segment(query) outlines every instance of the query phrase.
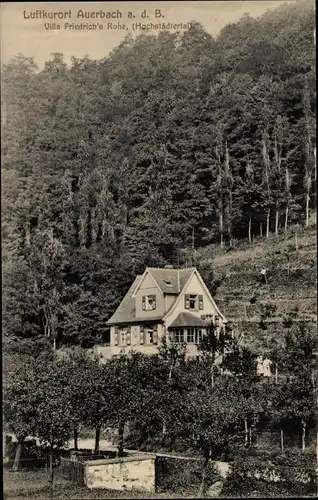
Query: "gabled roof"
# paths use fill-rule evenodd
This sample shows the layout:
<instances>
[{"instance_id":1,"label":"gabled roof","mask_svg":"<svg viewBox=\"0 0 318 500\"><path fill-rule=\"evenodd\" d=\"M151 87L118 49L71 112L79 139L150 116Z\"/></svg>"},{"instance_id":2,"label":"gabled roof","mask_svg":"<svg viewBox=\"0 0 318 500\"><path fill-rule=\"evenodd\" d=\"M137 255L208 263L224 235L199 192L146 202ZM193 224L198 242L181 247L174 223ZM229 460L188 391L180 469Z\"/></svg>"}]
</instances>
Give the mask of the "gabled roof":
<instances>
[{"instance_id":1,"label":"gabled roof","mask_svg":"<svg viewBox=\"0 0 318 500\"><path fill-rule=\"evenodd\" d=\"M148 271L157 284L162 293L174 295L177 297L184 287L195 268L176 269L158 268L146 268L145 273L136 277L133 283L113 315L107 322L107 324L121 324L137 322L143 322L153 320L160 320L165 315L146 318L136 318L136 312L135 299L134 294L137 290L143 276ZM171 283L171 287L168 283ZM174 301L172 305L176 302Z\"/></svg>"},{"instance_id":2,"label":"gabled roof","mask_svg":"<svg viewBox=\"0 0 318 500\"><path fill-rule=\"evenodd\" d=\"M208 323L197 316L193 314L186 312L181 312L168 328L185 327L199 327L203 328L209 325L208 324Z\"/></svg>"},{"instance_id":3,"label":"gabled roof","mask_svg":"<svg viewBox=\"0 0 318 500\"><path fill-rule=\"evenodd\" d=\"M108 325L139 323L153 321L159 321L164 320L176 306L178 296L183 290L193 273L196 272L196 268L192 268L176 269L146 268L144 275L138 275L113 315L107 322ZM149 316L141 318L136 317L136 312L135 295L142 280L146 273L150 274L161 292L165 295L171 294L175 296L168 310L160 316ZM204 321L197 317L189 313L181 313L177 319L181 322L188 322L184 325L177 326L195 326L202 327L206 325ZM198 275L206 292L213 302L218 313L226 321L223 315L219 310L201 277ZM193 316L199 323L189 325L190 317L192 322L194 322ZM174 326L175 320L171 326Z\"/></svg>"},{"instance_id":4,"label":"gabled roof","mask_svg":"<svg viewBox=\"0 0 318 500\"><path fill-rule=\"evenodd\" d=\"M146 268L146 272L148 271L155 281L160 289L164 294L178 295L193 272L194 268L179 269L161 268Z\"/></svg>"},{"instance_id":5,"label":"gabled roof","mask_svg":"<svg viewBox=\"0 0 318 500\"><path fill-rule=\"evenodd\" d=\"M141 279L142 275L137 275L134 281L115 312L111 318L107 322L107 324L114 324L118 323L131 322L136 319L135 300L132 296Z\"/></svg>"}]
</instances>

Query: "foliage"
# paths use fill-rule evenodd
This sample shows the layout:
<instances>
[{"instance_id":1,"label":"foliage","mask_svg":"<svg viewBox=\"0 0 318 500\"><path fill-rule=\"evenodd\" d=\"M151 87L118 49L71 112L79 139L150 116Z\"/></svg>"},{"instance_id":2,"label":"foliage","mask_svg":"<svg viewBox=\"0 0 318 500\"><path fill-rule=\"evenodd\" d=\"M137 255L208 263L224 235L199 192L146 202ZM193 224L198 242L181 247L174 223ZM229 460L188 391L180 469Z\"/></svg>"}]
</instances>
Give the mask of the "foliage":
<instances>
[{"instance_id":1,"label":"foliage","mask_svg":"<svg viewBox=\"0 0 318 500\"><path fill-rule=\"evenodd\" d=\"M237 455L233 463L231 473L226 480L222 493L225 496L245 496L255 491L260 496L272 496L275 494L279 496L286 496L295 495L304 496L313 494L317 488L317 480L315 470L315 458L313 452L305 456L299 452L290 452L283 454L276 454L272 452L267 455L254 453L249 450L248 454L243 452Z\"/></svg>"},{"instance_id":2,"label":"foliage","mask_svg":"<svg viewBox=\"0 0 318 500\"><path fill-rule=\"evenodd\" d=\"M309 213L314 204L315 90L315 52L312 36L314 25L314 5L309 1L280 7L255 20L246 15L236 23L227 25L215 40L197 22L185 33L161 33L157 36L143 34L135 39L128 37L109 56L97 61L73 58L69 68L59 52L39 71L32 59L19 55L2 68L4 114L2 143L4 192L3 231L4 335L30 339L42 334L56 344L91 346L107 333L105 324L135 276L147 266L182 265L182 249L212 244L231 245L233 240L276 232L294 222L309 224ZM287 14L288 23L282 21Z\"/></svg>"}]
</instances>

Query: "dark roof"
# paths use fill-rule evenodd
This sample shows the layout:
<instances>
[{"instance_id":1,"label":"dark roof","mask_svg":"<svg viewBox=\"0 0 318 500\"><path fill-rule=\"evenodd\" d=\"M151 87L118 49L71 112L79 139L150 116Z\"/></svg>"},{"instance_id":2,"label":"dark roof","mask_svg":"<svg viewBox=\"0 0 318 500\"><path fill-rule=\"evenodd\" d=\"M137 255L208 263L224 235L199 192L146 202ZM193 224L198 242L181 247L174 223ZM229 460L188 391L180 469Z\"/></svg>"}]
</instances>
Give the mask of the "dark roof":
<instances>
[{"instance_id":1,"label":"dark roof","mask_svg":"<svg viewBox=\"0 0 318 500\"><path fill-rule=\"evenodd\" d=\"M202 320L201 318L193 314L186 312L181 312L169 327L169 328L184 327L202 327L202 328L207 326L207 322Z\"/></svg>"},{"instance_id":2,"label":"dark roof","mask_svg":"<svg viewBox=\"0 0 318 500\"><path fill-rule=\"evenodd\" d=\"M168 294L178 295L181 291L188 280L194 269L194 268L181 269L161 268L147 268L147 270L154 279L159 287L163 293Z\"/></svg>"},{"instance_id":3,"label":"dark roof","mask_svg":"<svg viewBox=\"0 0 318 500\"><path fill-rule=\"evenodd\" d=\"M174 269L166 268L148 268L146 269L154 279L161 291L165 294L171 294L177 297L184 287L195 268ZM138 275L115 312L111 318L107 322L107 324L119 324L144 322L148 321L159 320L163 318L167 311L160 317L136 318L135 299L132 297L134 292L138 286L143 275ZM174 305L175 301L173 301L170 308Z\"/></svg>"},{"instance_id":4,"label":"dark roof","mask_svg":"<svg viewBox=\"0 0 318 500\"><path fill-rule=\"evenodd\" d=\"M137 275L133 283L126 294L115 312L111 318L107 322L107 324L114 324L118 323L131 322L136 319L135 300L132 296L141 279L142 275Z\"/></svg>"}]
</instances>

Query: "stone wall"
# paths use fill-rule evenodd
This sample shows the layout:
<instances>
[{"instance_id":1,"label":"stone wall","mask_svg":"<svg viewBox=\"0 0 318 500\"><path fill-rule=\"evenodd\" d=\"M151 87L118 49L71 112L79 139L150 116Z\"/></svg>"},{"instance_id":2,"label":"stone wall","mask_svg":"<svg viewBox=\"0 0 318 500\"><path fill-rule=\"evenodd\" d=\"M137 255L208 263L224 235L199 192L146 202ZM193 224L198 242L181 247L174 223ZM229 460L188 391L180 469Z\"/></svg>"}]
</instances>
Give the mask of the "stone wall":
<instances>
[{"instance_id":1,"label":"stone wall","mask_svg":"<svg viewBox=\"0 0 318 500\"><path fill-rule=\"evenodd\" d=\"M134 455L136 456L85 462L85 482L87 487L91 489L96 488L106 488L112 490L133 490L150 492L155 492L155 456L149 455Z\"/></svg>"}]
</instances>

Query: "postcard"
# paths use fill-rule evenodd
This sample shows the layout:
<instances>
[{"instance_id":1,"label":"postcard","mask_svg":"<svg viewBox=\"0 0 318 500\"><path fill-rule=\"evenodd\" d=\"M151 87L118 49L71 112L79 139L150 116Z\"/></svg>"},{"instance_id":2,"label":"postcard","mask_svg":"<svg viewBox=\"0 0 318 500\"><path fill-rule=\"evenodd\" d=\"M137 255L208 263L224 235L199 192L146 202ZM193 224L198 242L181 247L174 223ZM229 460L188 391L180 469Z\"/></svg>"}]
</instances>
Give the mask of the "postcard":
<instances>
[{"instance_id":1,"label":"postcard","mask_svg":"<svg viewBox=\"0 0 318 500\"><path fill-rule=\"evenodd\" d=\"M1 2L1 88L3 360L3 437L4 489L6 498L124 498L310 497L317 493L317 369L316 72L315 4L312 0L180 1L114 2Z\"/></svg>"}]
</instances>

